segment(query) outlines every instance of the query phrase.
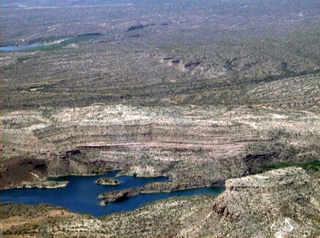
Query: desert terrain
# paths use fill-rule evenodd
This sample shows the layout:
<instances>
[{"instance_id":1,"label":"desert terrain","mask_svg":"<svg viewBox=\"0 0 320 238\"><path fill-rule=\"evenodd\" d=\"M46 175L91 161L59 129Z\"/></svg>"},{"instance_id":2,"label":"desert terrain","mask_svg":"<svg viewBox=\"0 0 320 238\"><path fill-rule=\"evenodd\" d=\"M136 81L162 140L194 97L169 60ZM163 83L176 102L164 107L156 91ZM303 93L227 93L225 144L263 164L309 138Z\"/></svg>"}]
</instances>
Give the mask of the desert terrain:
<instances>
[{"instance_id":1,"label":"desert terrain","mask_svg":"<svg viewBox=\"0 0 320 238\"><path fill-rule=\"evenodd\" d=\"M319 2L314 0L250 1L227 0L223 1L138 1L132 0L110 1L47 1L3 0L1 4L1 47L9 46L38 44L37 47L19 51L1 51L1 157L0 188L5 189L26 186L42 186L49 177L102 174L108 171L121 170L119 174L143 177L167 176L169 180L164 189L156 185L146 188L157 191L226 185L226 191L216 198L205 195L165 200L150 204L130 213L118 213L100 219L43 204L36 206L9 204L1 204L1 233L8 237L44 236L67 237L95 236L100 237L297 237L318 237L320 230L319 220L320 102L320 27ZM260 207L258 199L265 202L264 207L274 206L270 211ZM165 231L157 222L165 221ZM30 222L21 222L30 216ZM280 192L285 189L287 197ZM257 215L262 208L261 217Z\"/></svg>"}]
</instances>

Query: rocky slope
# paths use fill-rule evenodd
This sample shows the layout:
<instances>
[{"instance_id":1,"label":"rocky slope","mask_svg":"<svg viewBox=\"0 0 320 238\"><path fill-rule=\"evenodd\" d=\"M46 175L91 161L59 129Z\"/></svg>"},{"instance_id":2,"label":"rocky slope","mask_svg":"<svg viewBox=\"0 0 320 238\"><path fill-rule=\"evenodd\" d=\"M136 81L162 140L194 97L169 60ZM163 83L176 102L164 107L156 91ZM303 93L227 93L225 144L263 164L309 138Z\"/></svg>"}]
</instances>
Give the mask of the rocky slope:
<instances>
[{"instance_id":1,"label":"rocky slope","mask_svg":"<svg viewBox=\"0 0 320 238\"><path fill-rule=\"evenodd\" d=\"M158 107L146 107L96 105L88 107L80 107L72 109L42 109L38 111L20 111L4 113L2 117L2 155L0 176L2 176L1 188L16 186L25 181L37 181L48 176L57 176L77 174L95 174L121 168L123 174L138 176L167 176L173 181L201 185L218 184L231 177L238 177L259 169L266 164L286 160L306 161L318 159L319 151L319 115L311 112L289 111L283 112L271 108L253 107L239 107L231 109L223 107L198 107L194 106Z\"/></svg>"},{"instance_id":2,"label":"rocky slope","mask_svg":"<svg viewBox=\"0 0 320 238\"><path fill-rule=\"evenodd\" d=\"M99 219L87 216L71 214L57 209L57 213L51 212L50 220L47 213L36 213L40 206L33 206L33 215L38 217L29 220L23 219L31 215L23 214L23 209L15 209L16 205L1 205L1 230L5 236L17 237L17 234L24 235L32 234L39 238L43 234L59 237L79 237L83 236L90 237L262 237L320 237L320 173L309 174L304 170L297 167L290 168L275 170L256 175L227 180L225 192L215 198L211 196L204 195L181 198L173 198L152 203L132 212L128 212L110 215ZM48 217L41 221L42 216Z\"/></svg>"},{"instance_id":3,"label":"rocky slope","mask_svg":"<svg viewBox=\"0 0 320 238\"><path fill-rule=\"evenodd\" d=\"M313 178L300 168L292 167L291 168L276 170L253 176L236 179L231 179L226 182L226 192L217 198L213 204L213 213L221 218L222 223L215 225L223 236L227 236L236 233L243 237L315 237L320 235L320 182L319 178Z\"/></svg>"}]
</instances>

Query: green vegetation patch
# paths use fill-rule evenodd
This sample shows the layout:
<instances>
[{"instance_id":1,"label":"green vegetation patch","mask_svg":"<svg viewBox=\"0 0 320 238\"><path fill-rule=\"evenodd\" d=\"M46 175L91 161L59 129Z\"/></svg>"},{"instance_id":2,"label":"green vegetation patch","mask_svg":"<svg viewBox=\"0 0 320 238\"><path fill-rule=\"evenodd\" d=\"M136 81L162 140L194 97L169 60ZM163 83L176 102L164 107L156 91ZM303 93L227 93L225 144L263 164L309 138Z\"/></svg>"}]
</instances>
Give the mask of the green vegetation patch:
<instances>
[{"instance_id":1,"label":"green vegetation patch","mask_svg":"<svg viewBox=\"0 0 320 238\"><path fill-rule=\"evenodd\" d=\"M301 167L306 170L315 172L320 171L320 161L318 160L313 160L315 161L307 162L281 162L273 164L266 165L260 170L256 173L261 173L263 172L272 170L277 169L285 168L293 166L296 166Z\"/></svg>"},{"instance_id":2,"label":"green vegetation patch","mask_svg":"<svg viewBox=\"0 0 320 238\"><path fill-rule=\"evenodd\" d=\"M89 33L87 34L80 34L69 38L67 37L64 39L59 38L55 37L39 38L35 40L34 40L29 44L41 44L37 47L34 47L29 49L23 50L24 52L39 51L50 51L59 49L66 46L70 44L74 44L85 41L90 41L88 40L94 39L102 35L101 33ZM57 43L54 42L56 41Z\"/></svg>"}]
</instances>

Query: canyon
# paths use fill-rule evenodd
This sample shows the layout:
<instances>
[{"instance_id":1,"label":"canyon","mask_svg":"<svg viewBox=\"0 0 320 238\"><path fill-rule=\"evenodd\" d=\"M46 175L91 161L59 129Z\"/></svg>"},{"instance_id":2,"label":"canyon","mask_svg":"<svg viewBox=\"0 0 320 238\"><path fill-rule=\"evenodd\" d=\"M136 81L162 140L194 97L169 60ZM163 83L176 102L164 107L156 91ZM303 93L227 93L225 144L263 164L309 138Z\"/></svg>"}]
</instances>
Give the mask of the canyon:
<instances>
[{"instance_id":1,"label":"canyon","mask_svg":"<svg viewBox=\"0 0 320 238\"><path fill-rule=\"evenodd\" d=\"M1 4L3 25L0 39L1 53L1 98L0 189L23 188L58 188L70 184L52 181L52 177L102 175L110 171L118 171L118 176L125 175L139 178L164 176L168 181L121 189L113 185L114 191L100 194L101 205L136 196L225 185L226 190L218 196L202 195L174 198L153 202L132 211L100 217L71 212L65 208L44 204L33 205L2 203L0 207L0 236L11 237L261 237L319 237L320 89L319 0L269 0L216 0L171 0L159 1L135 0L107 1L100 0L64 1L34 0L3 0ZM21 49L33 45L38 47Z\"/></svg>"}]
</instances>

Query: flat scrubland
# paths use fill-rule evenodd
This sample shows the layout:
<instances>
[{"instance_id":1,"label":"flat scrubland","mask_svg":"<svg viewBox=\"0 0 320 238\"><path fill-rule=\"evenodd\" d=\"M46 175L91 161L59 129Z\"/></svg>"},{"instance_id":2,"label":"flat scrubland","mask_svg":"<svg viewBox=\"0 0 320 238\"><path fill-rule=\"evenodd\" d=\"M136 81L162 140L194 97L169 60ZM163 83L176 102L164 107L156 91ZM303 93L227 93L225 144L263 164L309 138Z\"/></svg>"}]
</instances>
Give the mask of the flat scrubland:
<instances>
[{"instance_id":1,"label":"flat scrubland","mask_svg":"<svg viewBox=\"0 0 320 238\"><path fill-rule=\"evenodd\" d=\"M308 184L311 175L316 184L320 149L320 57L319 0L250 1L135 1L42 1L6 0L1 3L1 16L2 26L0 42L1 46L50 42L65 40L60 43L22 51L2 52L0 57L1 63L1 188L17 187L25 182L42 182L49 176L100 174L118 168L122 174L137 176L167 176L173 184L180 183L198 187L224 184L227 179L258 173L273 168L299 165L314 173L304 177ZM45 229L58 237L70 236L71 226L78 230L82 227L96 229L110 225L115 227L114 236L186 236L190 234L201 237L214 233L213 228L221 231L220 237L226 236L226 227L246 226L250 219L238 223L236 218L230 223L219 223L226 206L213 210L213 197L202 196L159 202L129 214L113 215L90 226L92 218L84 217L73 220L78 224L66 227L62 224ZM6 234L36 234L42 229L26 227L8 231L12 213L4 220ZM282 214L272 227L282 226L284 232L295 225ZM196 219L205 217L213 211L217 214L213 223L200 226ZM299 203L308 204L318 212L317 197ZM157 230L161 225L155 223L165 220L169 223L165 228ZM145 213L154 217L144 221L138 213ZM319 227L314 225L308 234L318 234ZM180 226L176 217L190 217ZM244 230L240 237L253 235L252 230ZM280 199L276 192L264 195ZM282 202L277 209L288 210ZM151 213L156 206L160 216ZM161 211L167 209L173 212L161 215ZM275 233L261 233L261 237L270 235ZM316 191L313 184L307 188ZM130 228L137 233L129 234Z\"/></svg>"}]
</instances>

